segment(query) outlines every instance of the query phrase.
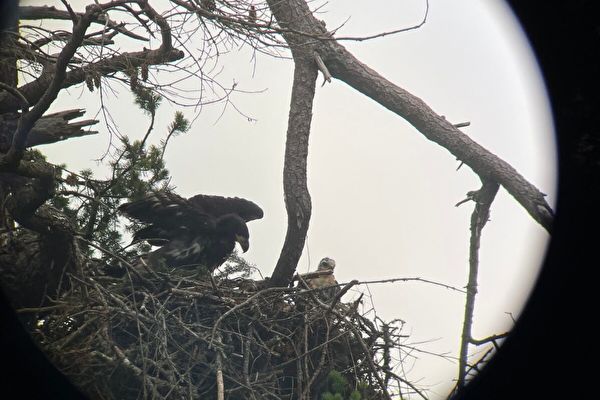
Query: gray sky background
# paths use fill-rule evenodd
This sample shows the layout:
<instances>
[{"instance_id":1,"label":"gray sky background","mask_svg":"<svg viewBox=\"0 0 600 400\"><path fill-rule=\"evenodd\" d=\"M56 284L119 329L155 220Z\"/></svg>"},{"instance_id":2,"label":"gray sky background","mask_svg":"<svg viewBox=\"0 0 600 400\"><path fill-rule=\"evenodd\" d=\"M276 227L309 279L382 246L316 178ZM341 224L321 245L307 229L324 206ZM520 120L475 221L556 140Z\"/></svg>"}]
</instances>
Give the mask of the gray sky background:
<instances>
[{"instance_id":1,"label":"gray sky background","mask_svg":"<svg viewBox=\"0 0 600 400\"><path fill-rule=\"evenodd\" d=\"M317 89L309 150L308 175L313 213L305 251L299 265L300 272L312 271L324 255L337 261L336 278L341 282L417 276L463 288L467 281L469 225L472 204L453 207L468 191L480 188L478 177L465 165L457 172L458 161L444 149L427 140L408 123L339 81ZM556 163L552 121L545 90L534 58L518 23L501 0L465 0L458 2L431 0L428 22L418 30L369 41L343 43L354 55L391 81L421 98L435 111L454 123L470 121L472 126L463 129L470 137L511 164L554 203ZM253 60L250 49L236 49L220 58L223 70L219 78L225 85L236 81L240 90L262 93L237 93L231 98L237 108L256 120L251 122L229 105L219 120L223 105L203 107L189 134L172 139L165 157L178 193L186 197L200 193L245 197L258 203L265 211L265 219L250 223L251 245L246 258L270 276L280 252L287 226L281 181L293 65L291 61L260 56ZM492 207L491 221L483 232L474 332L478 339L508 330L512 324L509 313L517 317L537 276L549 236L503 188ZM419 345L423 350L457 356L464 303L462 294L420 283L394 283L359 287L371 295L377 314L384 319L402 318L410 343L427 342ZM413 25L422 19L426 1L331 1L318 14L330 30L350 18L337 35L363 36ZM109 137L102 122L99 135L42 147L52 162L66 162L70 169L94 168L109 144ZM428 389L431 399L443 398L451 386L458 364L425 354L413 353L417 360L406 365L409 378ZM149 121L133 104L126 88L113 85L118 94L105 93L105 103L122 132L141 139ZM98 97L77 86L62 94L51 110L86 107L86 118L94 117L100 106ZM163 137L177 107L163 102L151 141L156 144ZM186 116L194 118L195 110L185 109Z\"/></svg>"}]
</instances>

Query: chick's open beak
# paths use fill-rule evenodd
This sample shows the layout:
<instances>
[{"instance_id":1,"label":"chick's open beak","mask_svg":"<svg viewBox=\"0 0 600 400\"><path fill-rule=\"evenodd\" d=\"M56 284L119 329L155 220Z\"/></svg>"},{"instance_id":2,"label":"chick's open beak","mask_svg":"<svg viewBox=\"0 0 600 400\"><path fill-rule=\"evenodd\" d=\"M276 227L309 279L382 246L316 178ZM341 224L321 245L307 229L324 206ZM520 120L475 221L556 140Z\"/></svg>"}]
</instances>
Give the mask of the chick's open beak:
<instances>
[{"instance_id":1,"label":"chick's open beak","mask_svg":"<svg viewBox=\"0 0 600 400\"><path fill-rule=\"evenodd\" d=\"M249 239L239 235L236 235L236 240L240 245L244 253L249 249Z\"/></svg>"}]
</instances>

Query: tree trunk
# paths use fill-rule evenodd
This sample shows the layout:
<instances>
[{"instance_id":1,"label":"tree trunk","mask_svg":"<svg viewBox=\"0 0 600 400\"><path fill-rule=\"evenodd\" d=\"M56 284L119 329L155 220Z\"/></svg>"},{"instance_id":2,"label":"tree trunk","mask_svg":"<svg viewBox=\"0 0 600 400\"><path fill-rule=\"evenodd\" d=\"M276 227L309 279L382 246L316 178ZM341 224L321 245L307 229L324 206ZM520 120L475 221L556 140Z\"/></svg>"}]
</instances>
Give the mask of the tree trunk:
<instances>
[{"instance_id":1,"label":"tree trunk","mask_svg":"<svg viewBox=\"0 0 600 400\"><path fill-rule=\"evenodd\" d=\"M285 202L288 218L288 225L284 244L278 261L270 281L271 286L286 286L291 282L304 246L311 215L311 200L307 185L307 162L309 138L312 115L312 109L318 72L314 59L314 52L312 46L304 44L305 37L291 33L284 33L285 38L291 49L295 65L287 134L283 176ZM281 2L269 2L272 11L277 17L279 24L283 27L305 21L302 17L307 9L305 3Z\"/></svg>"},{"instance_id":2,"label":"tree trunk","mask_svg":"<svg viewBox=\"0 0 600 400\"><path fill-rule=\"evenodd\" d=\"M277 264L271 278L271 284L275 286L287 286L291 281L303 249L311 215L311 200L307 185L307 162L309 137L312 114L312 108L317 75L317 70L312 58L296 60L295 67L287 135L283 176L284 192L285 203L288 217L288 224L284 244Z\"/></svg>"}]
</instances>

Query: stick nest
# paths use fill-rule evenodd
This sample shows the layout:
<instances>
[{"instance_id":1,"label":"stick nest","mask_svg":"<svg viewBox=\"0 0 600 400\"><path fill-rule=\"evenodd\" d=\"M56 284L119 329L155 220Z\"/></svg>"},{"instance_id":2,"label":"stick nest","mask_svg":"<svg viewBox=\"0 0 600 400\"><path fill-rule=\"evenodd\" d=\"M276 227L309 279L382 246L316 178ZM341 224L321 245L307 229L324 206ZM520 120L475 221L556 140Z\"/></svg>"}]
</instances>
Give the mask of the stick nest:
<instances>
[{"instance_id":1,"label":"stick nest","mask_svg":"<svg viewBox=\"0 0 600 400\"><path fill-rule=\"evenodd\" d=\"M328 388L328 374L335 370L345 377L350 391L359 390L362 399L389 399L392 387L408 383L394 372L400 368L396 354L400 349L402 321L397 320L387 324L377 318L369 320L359 309L365 309L361 295L353 302L343 303L341 297L356 281L351 282L335 295L326 295L327 289L308 289L301 276L296 287L278 288L268 286L266 281L256 281L225 272L216 277L218 291L214 290L208 276L188 271L175 270L145 275L143 285L129 274L120 280L84 272L68 274L68 287L59 298L44 308L25 312L35 316L34 338L58 368L92 399L291 399L319 398Z\"/></svg>"}]
</instances>

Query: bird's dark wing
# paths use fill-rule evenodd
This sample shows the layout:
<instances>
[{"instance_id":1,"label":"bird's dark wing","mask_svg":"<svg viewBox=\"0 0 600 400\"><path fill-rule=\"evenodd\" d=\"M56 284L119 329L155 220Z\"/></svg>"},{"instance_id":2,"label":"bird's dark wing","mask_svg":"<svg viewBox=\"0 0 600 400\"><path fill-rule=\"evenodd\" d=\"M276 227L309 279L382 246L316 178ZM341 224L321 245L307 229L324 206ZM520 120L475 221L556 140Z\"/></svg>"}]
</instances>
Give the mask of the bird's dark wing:
<instances>
[{"instance_id":1,"label":"bird's dark wing","mask_svg":"<svg viewBox=\"0 0 600 400\"><path fill-rule=\"evenodd\" d=\"M234 197L227 197L211 195L204 195L200 194L192 197L187 201L199 210L216 218L228 214L235 214L241 217L246 222L262 218L264 214L262 209L258 205L251 201L242 198Z\"/></svg>"},{"instance_id":2,"label":"bird's dark wing","mask_svg":"<svg viewBox=\"0 0 600 400\"><path fill-rule=\"evenodd\" d=\"M160 230L167 231L177 231L181 229L193 229L200 232L214 230L215 218L199 209L187 200L173 193L165 191L153 192L138 200L124 204L119 207L119 211L125 215L139 222L153 225L149 232L142 232L144 233L154 234Z\"/></svg>"},{"instance_id":3,"label":"bird's dark wing","mask_svg":"<svg viewBox=\"0 0 600 400\"><path fill-rule=\"evenodd\" d=\"M145 240L151 245L156 246L161 246L173 238L178 231L174 231L171 229L166 229L159 227L155 225L149 225L135 232L133 236L133 242Z\"/></svg>"}]
</instances>

